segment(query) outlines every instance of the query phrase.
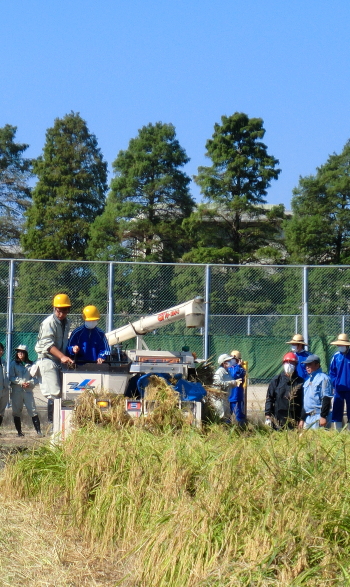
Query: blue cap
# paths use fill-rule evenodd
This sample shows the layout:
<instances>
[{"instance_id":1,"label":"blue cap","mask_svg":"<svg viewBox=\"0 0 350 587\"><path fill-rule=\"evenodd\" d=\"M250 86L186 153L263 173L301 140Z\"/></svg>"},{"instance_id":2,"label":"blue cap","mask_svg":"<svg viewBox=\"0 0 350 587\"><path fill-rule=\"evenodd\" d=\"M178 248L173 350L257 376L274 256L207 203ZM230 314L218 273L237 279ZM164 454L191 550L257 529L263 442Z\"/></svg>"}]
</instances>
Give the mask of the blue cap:
<instances>
[{"instance_id":1,"label":"blue cap","mask_svg":"<svg viewBox=\"0 0 350 587\"><path fill-rule=\"evenodd\" d=\"M300 363L305 364L309 364L315 362L321 363L320 358L319 356L315 354L310 354L305 360Z\"/></svg>"}]
</instances>

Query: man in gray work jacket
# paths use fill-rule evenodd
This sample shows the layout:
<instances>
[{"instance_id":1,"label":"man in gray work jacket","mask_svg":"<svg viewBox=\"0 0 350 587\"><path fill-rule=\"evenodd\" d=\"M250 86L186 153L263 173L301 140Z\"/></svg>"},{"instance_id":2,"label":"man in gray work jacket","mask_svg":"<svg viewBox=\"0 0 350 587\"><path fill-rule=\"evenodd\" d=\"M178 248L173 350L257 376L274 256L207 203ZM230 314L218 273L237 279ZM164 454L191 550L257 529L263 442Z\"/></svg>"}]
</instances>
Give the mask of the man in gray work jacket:
<instances>
[{"instance_id":1,"label":"man in gray work jacket","mask_svg":"<svg viewBox=\"0 0 350 587\"><path fill-rule=\"evenodd\" d=\"M48 400L48 419L49 423L53 424L53 404L54 398L58 398L61 393L61 364L68 364L74 362L65 354L66 350L70 325L67 316L71 307L71 303L67 294L58 294L54 297L53 304L54 310L52 315L48 316L41 324L35 349L38 355L38 362L40 371L40 375L39 379L41 392Z\"/></svg>"}]
</instances>

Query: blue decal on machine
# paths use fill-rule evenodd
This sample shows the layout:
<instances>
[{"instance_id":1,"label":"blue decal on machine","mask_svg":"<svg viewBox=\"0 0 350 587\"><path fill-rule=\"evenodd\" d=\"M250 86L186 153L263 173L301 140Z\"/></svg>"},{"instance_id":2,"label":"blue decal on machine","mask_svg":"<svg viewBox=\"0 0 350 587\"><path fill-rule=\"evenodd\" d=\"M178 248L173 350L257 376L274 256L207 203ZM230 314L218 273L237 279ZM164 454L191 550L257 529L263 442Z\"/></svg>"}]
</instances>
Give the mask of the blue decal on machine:
<instances>
[{"instance_id":1,"label":"blue decal on machine","mask_svg":"<svg viewBox=\"0 0 350 587\"><path fill-rule=\"evenodd\" d=\"M81 391L85 389L93 389L96 387L92 384L97 380L93 379L86 379L81 382L82 383L76 382L71 382L68 384L69 390L67 391Z\"/></svg>"}]
</instances>

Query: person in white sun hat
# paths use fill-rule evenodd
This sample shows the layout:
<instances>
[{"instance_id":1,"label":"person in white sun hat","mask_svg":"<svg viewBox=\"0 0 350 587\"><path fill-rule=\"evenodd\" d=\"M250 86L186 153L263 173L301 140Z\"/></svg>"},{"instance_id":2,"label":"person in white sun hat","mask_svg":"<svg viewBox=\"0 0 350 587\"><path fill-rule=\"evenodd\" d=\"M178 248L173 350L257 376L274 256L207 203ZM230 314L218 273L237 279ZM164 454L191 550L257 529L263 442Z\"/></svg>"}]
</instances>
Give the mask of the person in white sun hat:
<instances>
[{"instance_id":1,"label":"person in white sun hat","mask_svg":"<svg viewBox=\"0 0 350 587\"><path fill-rule=\"evenodd\" d=\"M224 418L225 416L230 417L230 411L228 405L228 397L232 389L232 388L239 387L242 383L242 378L234 379L232 377L228 371L229 367L232 365L232 361L233 357L226 353L219 355L218 360L219 367L214 375L213 383L214 387L216 387L220 390L227 393L227 401L221 400L216 401L215 407L217 414L220 418Z\"/></svg>"},{"instance_id":2,"label":"person in white sun hat","mask_svg":"<svg viewBox=\"0 0 350 587\"><path fill-rule=\"evenodd\" d=\"M348 335L342 332L335 341L331 342L331 345L337 346L337 350L332 359L329 371L329 376L332 382L334 390L334 397L332 415L332 421L336 429L341 430L344 410L344 402L346 402L348 426L346 426L350 429L350 348L350 343Z\"/></svg>"},{"instance_id":3,"label":"person in white sun hat","mask_svg":"<svg viewBox=\"0 0 350 587\"><path fill-rule=\"evenodd\" d=\"M305 350L306 343L302 334L295 334L289 342L285 343L291 345L291 352L293 352L297 355L298 359L298 363L296 369L297 374L305 380L309 377L308 373L307 373L305 364L303 363L312 353Z\"/></svg>"}]
</instances>

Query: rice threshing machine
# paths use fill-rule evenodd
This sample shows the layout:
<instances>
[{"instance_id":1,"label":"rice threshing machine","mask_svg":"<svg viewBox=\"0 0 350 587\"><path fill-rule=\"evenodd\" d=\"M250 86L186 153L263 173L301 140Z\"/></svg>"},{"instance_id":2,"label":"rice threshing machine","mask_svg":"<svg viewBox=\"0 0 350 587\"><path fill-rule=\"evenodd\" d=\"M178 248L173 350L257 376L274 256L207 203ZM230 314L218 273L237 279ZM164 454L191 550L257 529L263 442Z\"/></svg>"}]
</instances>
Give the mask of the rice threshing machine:
<instances>
[{"instance_id":1,"label":"rice threshing machine","mask_svg":"<svg viewBox=\"0 0 350 587\"><path fill-rule=\"evenodd\" d=\"M63 441L71 430L71 418L75 403L81 393L86 390L103 390L125 395L130 385L132 380L147 374L161 374L167 378L172 377L185 380L195 373L195 367L194 358L190 352L182 351L157 351L149 350L142 336L176 321L184 319L188 328L198 328L204 326L205 317L204 300L201 296L158 313L143 317L136 321L120 327L105 334L108 342L112 349L110 357L102 364L93 363L75 364L73 369L63 369L62 386L62 397L55 400L54 413L54 434L60 434ZM130 397L126 399L126 409L133 418L146 413L144 398L135 399L132 392ZM191 402L198 405L189 406L179 399L180 405L185 410L192 409L195 421L201 421L200 402ZM136 337L136 348L132 350L122 350L122 343Z\"/></svg>"}]
</instances>

